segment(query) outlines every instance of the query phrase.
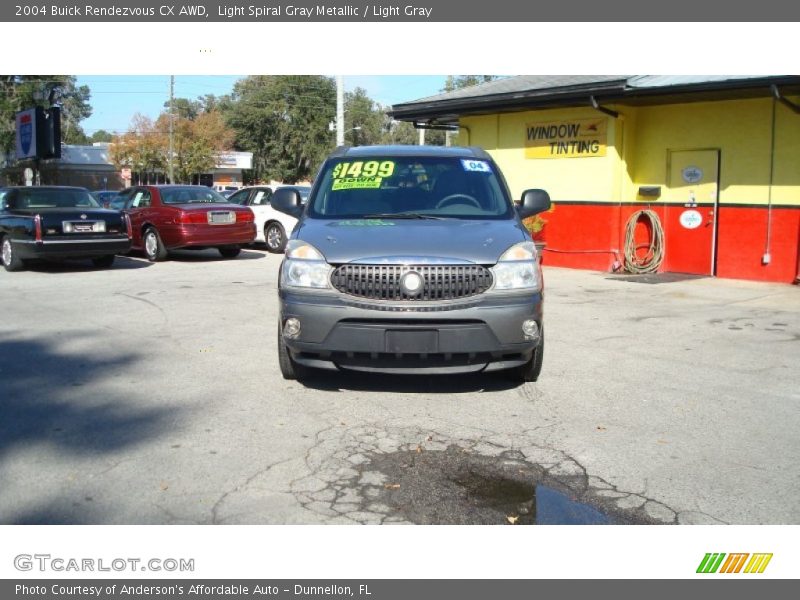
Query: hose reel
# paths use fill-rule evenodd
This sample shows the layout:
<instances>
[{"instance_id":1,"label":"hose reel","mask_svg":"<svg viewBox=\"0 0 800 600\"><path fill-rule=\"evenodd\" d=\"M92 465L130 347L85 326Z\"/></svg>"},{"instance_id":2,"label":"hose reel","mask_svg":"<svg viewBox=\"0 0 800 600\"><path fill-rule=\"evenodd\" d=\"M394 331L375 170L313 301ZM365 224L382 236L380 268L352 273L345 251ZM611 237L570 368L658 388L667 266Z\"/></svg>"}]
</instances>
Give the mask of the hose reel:
<instances>
[{"instance_id":1,"label":"hose reel","mask_svg":"<svg viewBox=\"0 0 800 600\"><path fill-rule=\"evenodd\" d=\"M641 274L652 273L656 272L663 262L664 254L664 231L658 215L650 209L634 212L628 220L626 227L624 253L624 268L628 273ZM637 244L635 237L636 227L640 221L649 225L650 239L648 244ZM643 256L639 252L642 248L648 249Z\"/></svg>"}]
</instances>

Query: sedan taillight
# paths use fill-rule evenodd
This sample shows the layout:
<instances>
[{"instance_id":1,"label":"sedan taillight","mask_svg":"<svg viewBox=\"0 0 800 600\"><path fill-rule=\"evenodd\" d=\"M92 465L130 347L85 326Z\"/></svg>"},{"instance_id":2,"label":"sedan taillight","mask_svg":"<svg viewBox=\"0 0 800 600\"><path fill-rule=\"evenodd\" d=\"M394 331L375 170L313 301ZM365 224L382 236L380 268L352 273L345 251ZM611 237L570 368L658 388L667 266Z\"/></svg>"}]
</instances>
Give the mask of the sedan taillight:
<instances>
[{"instance_id":1,"label":"sedan taillight","mask_svg":"<svg viewBox=\"0 0 800 600\"><path fill-rule=\"evenodd\" d=\"M41 216L37 214L34 218L35 238L35 242L42 242L42 227Z\"/></svg>"},{"instance_id":2,"label":"sedan taillight","mask_svg":"<svg viewBox=\"0 0 800 600\"><path fill-rule=\"evenodd\" d=\"M192 211L188 212L180 212L175 221L179 224L204 224L208 222L208 217L206 211Z\"/></svg>"},{"instance_id":3,"label":"sedan taillight","mask_svg":"<svg viewBox=\"0 0 800 600\"><path fill-rule=\"evenodd\" d=\"M127 213L123 213L123 217L125 224L127 235L129 239L132 239L133 237L132 225L130 217Z\"/></svg>"},{"instance_id":4,"label":"sedan taillight","mask_svg":"<svg viewBox=\"0 0 800 600\"><path fill-rule=\"evenodd\" d=\"M248 209L245 211L236 211L236 222L241 223L253 223L255 220L255 216L252 210Z\"/></svg>"}]
</instances>

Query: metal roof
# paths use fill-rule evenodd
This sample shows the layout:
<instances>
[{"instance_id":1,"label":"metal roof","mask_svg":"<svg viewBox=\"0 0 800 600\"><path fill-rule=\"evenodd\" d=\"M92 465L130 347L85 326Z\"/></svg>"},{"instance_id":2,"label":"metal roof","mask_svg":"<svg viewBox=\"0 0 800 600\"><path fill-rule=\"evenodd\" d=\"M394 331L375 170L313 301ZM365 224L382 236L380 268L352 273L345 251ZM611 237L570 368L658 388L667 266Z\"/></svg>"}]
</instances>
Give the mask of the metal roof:
<instances>
[{"instance_id":1,"label":"metal roof","mask_svg":"<svg viewBox=\"0 0 800 600\"><path fill-rule=\"evenodd\" d=\"M389 113L397 120L439 124L455 124L462 115L486 114L558 107L592 106L596 103L635 104L671 103L704 100L767 96L772 95L771 86L781 86L781 93L800 93L800 76L785 75L610 75L570 75L566 76L516 76L394 105Z\"/></svg>"},{"instance_id":2,"label":"metal roof","mask_svg":"<svg viewBox=\"0 0 800 600\"><path fill-rule=\"evenodd\" d=\"M628 79L627 86L633 88L650 88L704 84L715 83L745 81L753 79L763 79L764 75L651 75L638 75Z\"/></svg>"},{"instance_id":3,"label":"metal roof","mask_svg":"<svg viewBox=\"0 0 800 600\"><path fill-rule=\"evenodd\" d=\"M611 82L620 82L624 84L628 76L613 75L609 76L599 75L546 75L542 76L524 76L508 77L465 88L439 94L408 102L403 104L411 104L433 102L463 98L470 98L535 90L550 90L556 88L564 88Z\"/></svg>"},{"instance_id":4,"label":"metal roof","mask_svg":"<svg viewBox=\"0 0 800 600\"><path fill-rule=\"evenodd\" d=\"M89 165L110 164L109 153L108 147L104 147L81 145L65 145L62 145L61 163L75 165Z\"/></svg>"}]
</instances>

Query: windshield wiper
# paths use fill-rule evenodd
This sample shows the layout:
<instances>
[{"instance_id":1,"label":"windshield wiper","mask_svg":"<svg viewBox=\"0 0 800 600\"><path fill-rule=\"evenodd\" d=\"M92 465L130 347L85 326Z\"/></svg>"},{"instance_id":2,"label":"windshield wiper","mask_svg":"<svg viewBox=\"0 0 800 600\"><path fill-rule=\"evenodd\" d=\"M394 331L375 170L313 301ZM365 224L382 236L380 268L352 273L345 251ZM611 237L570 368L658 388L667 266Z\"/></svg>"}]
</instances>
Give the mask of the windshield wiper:
<instances>
[{"instance_id":1,"label":"windshield wiper","mask_svg":"<svg viewBox=\"0 0 800 600\"><path fill-rule=\"evenodd\" d=\"M382 213L368 214L363 216L364 219L375 218L411 219L434 220L444 220L450 217L445 217L413 212L404 212L402 213Z\"/></svg>"}]
</instances>

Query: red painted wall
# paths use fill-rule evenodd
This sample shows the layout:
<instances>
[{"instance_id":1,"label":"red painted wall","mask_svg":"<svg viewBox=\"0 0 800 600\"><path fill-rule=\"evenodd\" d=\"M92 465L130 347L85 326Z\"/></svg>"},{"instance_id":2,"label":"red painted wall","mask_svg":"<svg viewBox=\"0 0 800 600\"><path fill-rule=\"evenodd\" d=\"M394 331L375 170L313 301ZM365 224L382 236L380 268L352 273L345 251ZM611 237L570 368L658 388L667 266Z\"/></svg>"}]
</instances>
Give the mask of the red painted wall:
<instances>
[{"instance_id":1,"label":"red painted wall","mask_svg":"<svg viewBox=\"0 0 800 600\"><path fill-rule=\"evenodd\" d=\"M745 208L722 206L719 211L719 222L717 274L721 277L767 281L793 282L798 273L798 245L800 241L800 208L772 208L771 261L769 265L762 265L761 260L766 248L766 233L768 213L767 208Z\"/></svg>"},{"instance_id":2,"label":"red painted wall","mask_svg":"<svg viewBox=\"0 0 800 600\"><path fill-rule=\"evenodd\" d=\"M675 208L657 204L625 205L606 203L591 203L571 204L555 203L555 211L543 215L548 222L544 231L545 250L544 265L605 271L611 271L616 260L623 261L625 226L631 215L640 209L651 208L659 215L665 225L665 259L660 270L670 272L672 264L685 264L685 257L679 253L695 253L699 251L692 245L698 243L694 232L672 224ZM767 208L721 205L718 212L717 273L718 277L792 283L798 274L798 247L800 243L800 208L772 208L771 261L769 265L760 264L766 243ZM709 207L699 206L698 211L705 215ZM702 241L702 252L708 252L708 246ZM665 210L670 210L669 219L665 218Z\"/></svg>"},{"instance_id":3,"label":"red painted wall","mask_svg":"<svg viewBox=\"0 0 800 600\"><path fill-rule=\"evenodd\" d=\"M553 211L542 215L548 221L542 234L546 245L543 264L555 266L606 271L610 270L615 260L622 260L618 231L619 205L593 203L579 204L557 204ZM617 248L617 254L610 251Z\"/></svg>"}]
</instances>

